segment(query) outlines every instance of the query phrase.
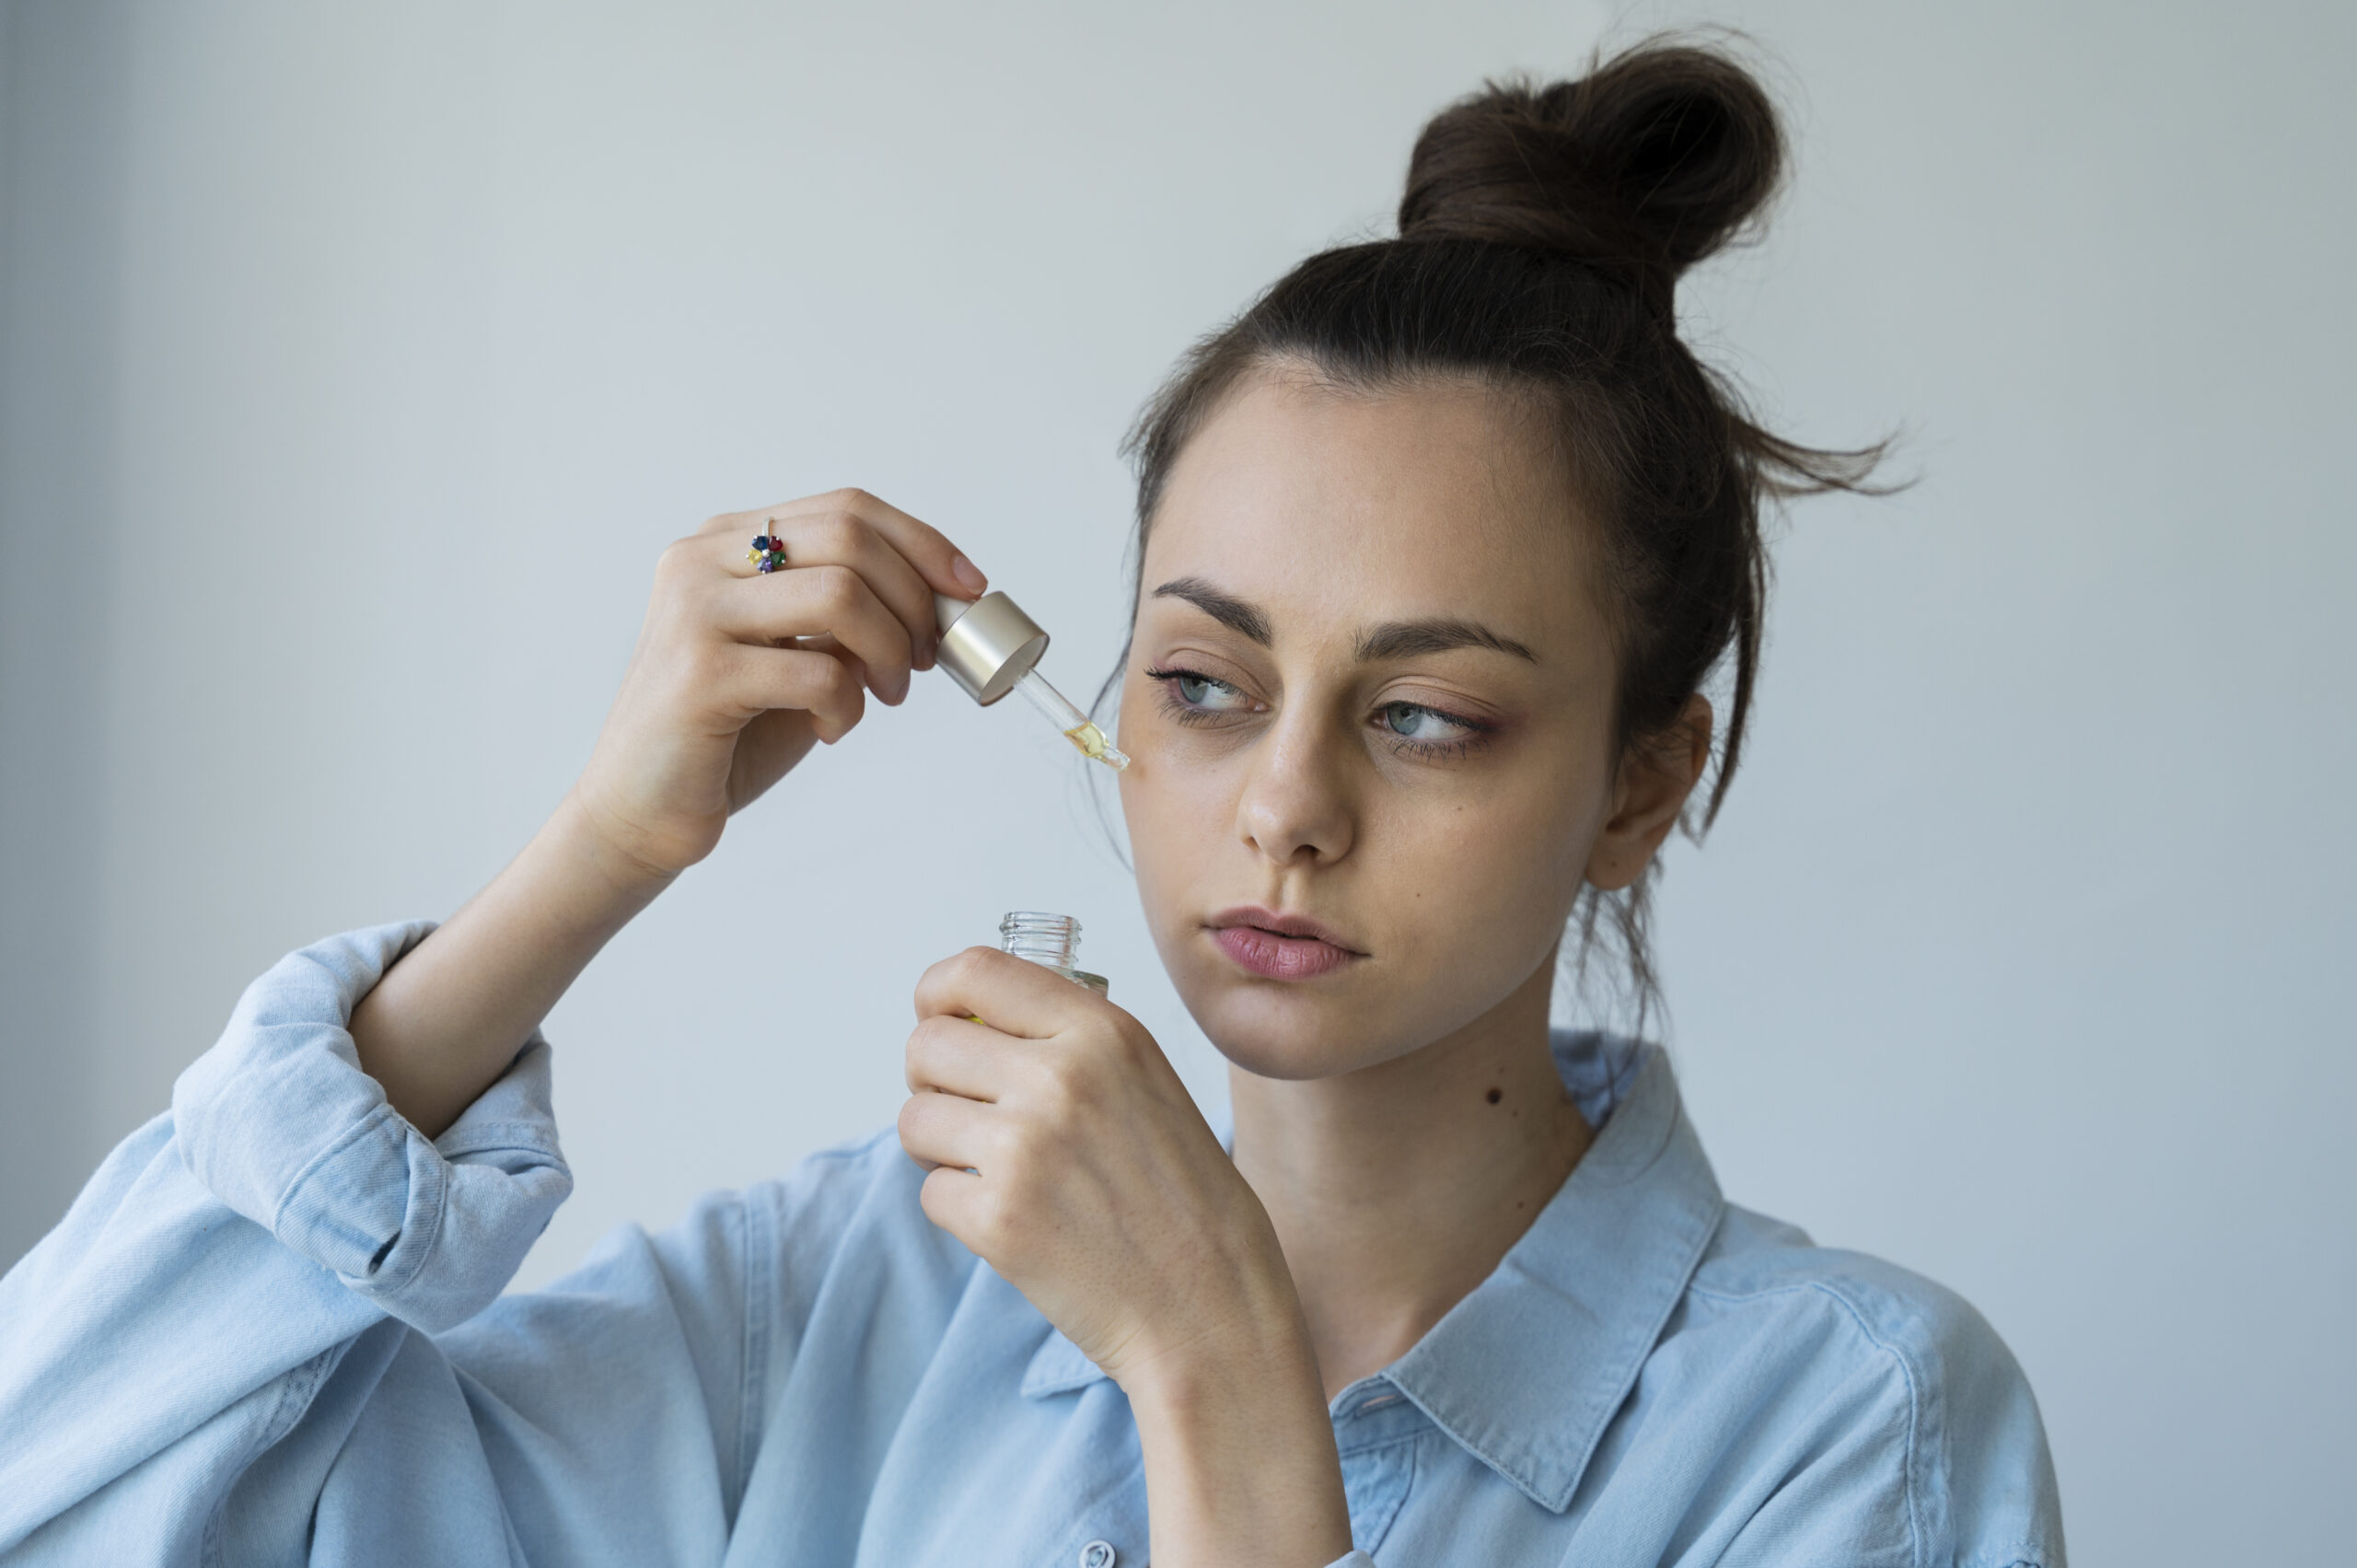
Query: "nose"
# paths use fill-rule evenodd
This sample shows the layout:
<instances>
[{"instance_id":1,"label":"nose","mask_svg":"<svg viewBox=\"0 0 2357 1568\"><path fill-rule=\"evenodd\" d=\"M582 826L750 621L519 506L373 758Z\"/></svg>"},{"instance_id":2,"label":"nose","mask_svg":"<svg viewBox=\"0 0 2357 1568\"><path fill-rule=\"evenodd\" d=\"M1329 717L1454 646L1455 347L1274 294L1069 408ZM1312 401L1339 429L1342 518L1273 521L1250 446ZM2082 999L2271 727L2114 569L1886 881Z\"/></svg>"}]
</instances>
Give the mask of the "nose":
<instances>
[{"instance_id":1,"label":"nose","mask_svg":"<svg viewBox=\"0 0 2357 1568\"><path fill-rule=\"evenodd\" d=\"M1314 714L1297 709L1284 715L1253 749L1252 762L1238 801L1237 828L1240 838L1273 865L1329 864L1349 853L1354 835L1354 811L1345 773L1344 749L1323 732Z\"/></svg>"}]
</instances>

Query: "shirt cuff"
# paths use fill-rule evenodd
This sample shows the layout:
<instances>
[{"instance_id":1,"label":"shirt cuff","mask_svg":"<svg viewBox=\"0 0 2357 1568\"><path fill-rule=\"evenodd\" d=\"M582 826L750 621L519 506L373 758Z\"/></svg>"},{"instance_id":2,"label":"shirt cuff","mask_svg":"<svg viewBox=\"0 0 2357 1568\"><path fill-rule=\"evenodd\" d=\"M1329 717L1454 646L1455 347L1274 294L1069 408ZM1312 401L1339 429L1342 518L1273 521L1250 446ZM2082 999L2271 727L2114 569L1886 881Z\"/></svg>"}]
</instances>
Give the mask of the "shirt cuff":
<instances>
[{"instance_id":1,"label":"shirt cuff","mask_svg":"<svg viewBox=\"0 0 2357 1568\"><path fill-rule=\"evenodd\" d=\"M556 1135L551 1099L551 1048L536 1031L509 1066L439 1139L429 1141L389 1107L378 1084L361 1070L348 1026L353 1011L391 965L434 928L418 921L344 934L290 954L246 990L221 1040L180 1076L172 1097L176 1142L191 1172L221 1201L391 1315L432 1333L464 1321L496 1298L573 1185Z\"/></svg>"},{"instance_id":2,"label":"shirt cuff","mask_svg":"<svg viewBox=\"0 0 2357 1568\"><path fill-rule=\"evenodd\" d=\"M1343 1558L1338 1560L1327 1568L1376 1568L1373 1559L1364 1551L1354 1550Z\"/></svg>"}]
</instances>

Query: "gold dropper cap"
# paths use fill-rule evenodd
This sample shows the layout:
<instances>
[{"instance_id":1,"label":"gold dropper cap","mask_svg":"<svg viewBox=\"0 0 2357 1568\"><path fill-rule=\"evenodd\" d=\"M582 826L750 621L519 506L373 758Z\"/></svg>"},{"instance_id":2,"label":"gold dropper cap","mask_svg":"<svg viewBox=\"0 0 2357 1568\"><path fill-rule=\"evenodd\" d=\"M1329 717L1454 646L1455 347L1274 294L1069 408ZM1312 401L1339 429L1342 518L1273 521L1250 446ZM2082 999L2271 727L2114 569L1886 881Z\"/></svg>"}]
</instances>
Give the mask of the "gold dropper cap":
<instances>
[{"instance_id":1,"label":"gold dropper cap","mask_svg":"<svg viewBox=\"0 0 2357 1568\"><path fill-rule=\"evenodd\" d=\"M937 663L979 703L987 707L1018 687L1084 755L1120 771L1131 761L1090 719L1039 674L1036 668L1048 645L1049 635L1002 591L993 591L970 603L937 593L935 598L941 637Z\"/></svg>"},{"instance_id":2,"label":"gold dropper cap","mask_svg":"<svg viewBox=\"0 0 2357 1568\"><path fill-rule=\"evenodd\" d=\"M1005 695L1038 662L1049 644L1049 635L1003 592L994 591L971 603L936 593L935 597L940 633L938 664L981 705L988 706Z\"/></svg>"}]
</instances>

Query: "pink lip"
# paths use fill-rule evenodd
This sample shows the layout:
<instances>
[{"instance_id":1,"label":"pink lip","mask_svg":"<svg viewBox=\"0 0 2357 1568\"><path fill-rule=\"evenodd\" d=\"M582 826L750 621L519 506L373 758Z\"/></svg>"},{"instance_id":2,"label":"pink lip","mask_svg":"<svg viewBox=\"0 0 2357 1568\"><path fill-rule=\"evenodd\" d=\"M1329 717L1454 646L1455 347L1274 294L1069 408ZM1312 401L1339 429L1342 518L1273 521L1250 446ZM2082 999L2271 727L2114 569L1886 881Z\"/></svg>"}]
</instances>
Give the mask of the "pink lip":
<instances>
[{"instance_id":1,"label":"pink lip","mask_svg":"<svg viewBox=\"0 0 2357 1568\"><path fill-rule=\"evenodd\" d=\"M1319 924L1302 917L1283 915L1257 907L1225 910L1211 922L1213 938L1238 966L1257 975L1275 980L1305 980L1331 972L1365 955L1341 945Z\"/></svg>"}]
</instances>

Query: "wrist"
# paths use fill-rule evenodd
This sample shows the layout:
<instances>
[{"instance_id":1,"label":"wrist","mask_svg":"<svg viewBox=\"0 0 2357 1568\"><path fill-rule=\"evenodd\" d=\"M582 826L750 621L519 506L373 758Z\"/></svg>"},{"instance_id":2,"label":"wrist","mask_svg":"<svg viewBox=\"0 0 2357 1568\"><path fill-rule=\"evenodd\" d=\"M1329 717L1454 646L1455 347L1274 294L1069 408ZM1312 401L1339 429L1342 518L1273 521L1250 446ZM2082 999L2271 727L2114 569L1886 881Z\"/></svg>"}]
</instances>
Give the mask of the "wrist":
<instances>
[{"instance_id":1,"label":"wrist","mask_svg":"<svg viewBox=\"0 0 2357 1568\"><path fill-rule=\"evenodd\" d=\"M563 862L625 909L624 920L664 890L679 875L679 868L669 866L644 853L597 807L576 784L563 799L527 853L540 851Z\"/></svg>"},{"instance_id":2,"label":"wrist","mask_svg":"<svg viewBox=\"0 0 2357 1568\"><path fill-rule=\"evenodd\" d=\"M1236 1399L1256 1400L1255 1389L1296 1396L1306 1389L1322 1410L1322 1390L1316 1359L1297 1302L1288 1289L1283 1299L1239 1307L1230 1313L1200 1317L1165 1347L1139 1344L1114 1375L1133 1403L1168 1411L1174 1420L1195 1420L1202 1411L1231 1408Z\"/></svg>"},{"instance_id":3,"label":"wrist","mask_svg":"<svg viewBox=\"0 0 2357 1568\"><path fill-rule=\"evenodd\" d=\"M598 950L673 878L614 851L598 833L578 801L570 795L522 852L483 889L389 970L355 1008L349 1025L363 1069L378 1081L393 1108L428 1137L437 1136L500 1074Z\"/></svg>"},{"instance_id":4,"label":"wrist","mask_svg":"<svg viewBox=\"0 0 2357 1568\"><path fill-rule=\"evenodd\" d=\"M1326 1423L1320 1371L1296 1288L1273 1233L1263 1224L1247 1228L1223 1266L1208 1272L1212 1290L1188 1299L1168 1301L1156 1320L1145 1326L1104 1365L1135 1404L1150 1407L1181 1423L1275 1396L1317 1409L1318 1423Z\"/></svg>"},{"instance_id":5,"label":"wrist","mask_svg":"<svg viewBox=\"0 0 2357 1568\"><path fill-rule=\"evenodd\" d=\"M1154 1562L1158 1565L1260 1563L1320 1568L1349 1552L1352 1541L1338 1452L1317 1363L1296 1305L1287 1322L1267 1332L1210 1333L1126 1370L1121 1380L1137 1425L1147 1482Z\"/></svg>"}]
</instances>

